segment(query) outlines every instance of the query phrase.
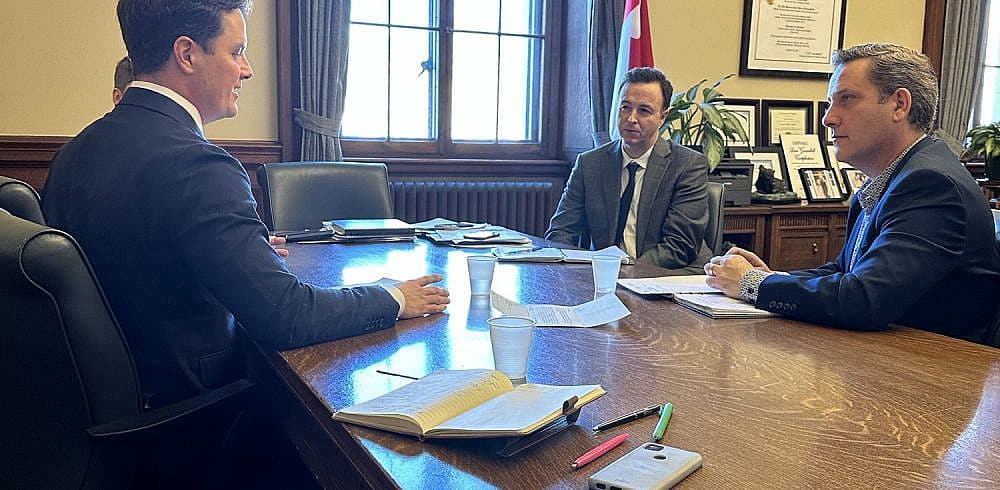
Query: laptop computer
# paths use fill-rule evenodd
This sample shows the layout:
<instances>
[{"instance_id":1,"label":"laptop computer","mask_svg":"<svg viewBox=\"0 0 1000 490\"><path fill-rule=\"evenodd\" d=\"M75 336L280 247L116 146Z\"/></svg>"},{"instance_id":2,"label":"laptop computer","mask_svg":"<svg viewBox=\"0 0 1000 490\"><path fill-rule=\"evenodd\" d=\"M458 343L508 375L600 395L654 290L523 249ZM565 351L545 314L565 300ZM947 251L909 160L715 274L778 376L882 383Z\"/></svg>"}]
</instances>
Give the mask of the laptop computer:
<instances>
[{"instance_id":1,"label":"laptop computer","mask_svg":"<svg viewBox=\"0 0 1000 490\"><path fill-rule=\"evenodd\" d=\"M369 218L371 219L343 219L324 221L323 223L326 228L334 232L334 234L347 237L370 236L415 236L416 231L415 227L401 220L393 218L385 219Z\"/></svg>"}]
</instances>

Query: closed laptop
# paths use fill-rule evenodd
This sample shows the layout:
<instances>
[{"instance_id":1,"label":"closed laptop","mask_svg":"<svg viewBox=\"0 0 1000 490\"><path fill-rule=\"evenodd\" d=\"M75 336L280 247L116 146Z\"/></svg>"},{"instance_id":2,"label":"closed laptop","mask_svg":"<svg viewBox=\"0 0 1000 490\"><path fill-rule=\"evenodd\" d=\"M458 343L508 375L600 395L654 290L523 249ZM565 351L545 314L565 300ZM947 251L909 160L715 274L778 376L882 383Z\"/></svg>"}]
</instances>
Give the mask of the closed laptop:
<instances>
[{"instance_id":1,"label":"closed laptop","mask_svg":"<svg viewBox=\"0 0 1000 490\"><path fill-rule=\"evenodd\" d=\"M324 221L324 226L338 235L347 236L411 236L415 235L415 227L410 224L396 218L382 219L371 218L373 219L343 219Z\"/></svg>"}]
</instances>

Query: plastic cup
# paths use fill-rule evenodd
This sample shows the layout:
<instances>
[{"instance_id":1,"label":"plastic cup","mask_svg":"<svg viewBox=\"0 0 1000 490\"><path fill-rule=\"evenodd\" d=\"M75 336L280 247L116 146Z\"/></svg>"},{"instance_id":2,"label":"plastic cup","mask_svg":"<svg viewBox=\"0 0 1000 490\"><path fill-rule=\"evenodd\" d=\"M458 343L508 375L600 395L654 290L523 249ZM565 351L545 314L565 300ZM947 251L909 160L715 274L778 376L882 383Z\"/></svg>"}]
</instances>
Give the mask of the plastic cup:
<instances>
[{"instance_id":1,"label":"plastic cup","mask_svg":"<svg viewBox=\"0 0 1000 490\"><path fill-rule=\"evenodd\" d=\"M595 292L594 297L595 299L609 294L613 294L616 288L621 261L620 257L609 255L595 255L592 259L592 265L593 271Z\"/></svg>"},{"instance_id":2,"label":"plastic cup","mask_svg":"<svg viewBox=\"0 0 1000 490\"><path fill-rule=\"evenodd\" d=\"M527 364L535 321L531 318L511 316L501 316L488 319L495 369L503 373L512 380L523 380L526 376Z\"/></svg>"},{"instance_id":3,"label":"plastic cup","mask_svg":"<svg viewBox=\"0 0 1000 490\"><path fill-rule=\"evenodd\" d=\"M496 258L491 255L472 255L467 258L470 282L471 296L488 296L490 293L493 274L496 262Z\"/></svg>"}]
</instances>

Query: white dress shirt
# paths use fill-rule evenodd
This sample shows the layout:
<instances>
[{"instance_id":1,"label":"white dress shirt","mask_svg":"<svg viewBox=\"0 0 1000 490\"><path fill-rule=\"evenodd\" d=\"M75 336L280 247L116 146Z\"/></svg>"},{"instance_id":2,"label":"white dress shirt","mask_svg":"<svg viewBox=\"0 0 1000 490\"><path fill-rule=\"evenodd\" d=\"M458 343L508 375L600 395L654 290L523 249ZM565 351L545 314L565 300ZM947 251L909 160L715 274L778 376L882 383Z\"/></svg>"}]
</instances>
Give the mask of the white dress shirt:
<instances>
[{"instance_id":1,"label":"white dress shirt","mask_svg":"<svg viewBox=\"0 0 1000 490\"><path fill-rule=\"evenodd\" d=\"M644 172L653 149L653 145L642 155L636 158L630 157L622 146L622 161L621 182L619 196L623 195L628 182L628 172L627 168L628 164L634 161L639 165L636 171L635 178L634 191L623 234L623 244L625 247L625 252L634 259L638 258L637 253L636 233L637 213L641 192Z\"/></svg>"}]
</instances>

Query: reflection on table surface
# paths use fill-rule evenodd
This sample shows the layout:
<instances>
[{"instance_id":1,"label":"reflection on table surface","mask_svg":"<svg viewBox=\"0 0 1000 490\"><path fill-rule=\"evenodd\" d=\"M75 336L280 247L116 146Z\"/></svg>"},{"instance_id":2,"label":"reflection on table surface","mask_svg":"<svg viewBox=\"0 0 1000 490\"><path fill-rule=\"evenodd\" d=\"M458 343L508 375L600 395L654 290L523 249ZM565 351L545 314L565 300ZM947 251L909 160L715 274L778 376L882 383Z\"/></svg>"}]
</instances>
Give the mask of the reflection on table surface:
<instances>
[{"instance_id":1,"label":"reflection on table surface","mask_svg":"<svg viewBox=\"0 0 1000 490\"><path fill-rule=\"evenodd\" d=\"M527 381L548 384L602 384L609 394L584 408L577 425L509 459L495 456L496 440L419 440L409 437L329 421L330 410L366 400L405 384L407 380L375 373L376 369L417 376L436 369L493 368L488 329L489 305L482 299L470 300L465 256L490 251L439 247L419 240L414 243L366 245L292 245L289 268L307 282L324 286L370 282L383 277L406 279L429 273L442 273L453 298L446 314L399 322L395 328L273 355L287 382L322 403L303 403L324 434L336 439L361 474L375 487L395 484L405 488L501 488L585 487L589 475L650 439L657 417L649 417L594 436L588 427L640 407L672 401L676 409L663 443L702 453L705 466L683 481L682 488L782 488L875 486L914 487L997 487L1000 483L1000 350L903 327L884 332L857 333L781 319L711 320L659 297L642 298L619 287L617 294L634 314L613 324L590 328L536 328ZM497 263L493 289L522 303L578 304L593 298L590 264ZM625 430L633 437L592 464L575 471L568 465L589 448ZM654 277L663 271L640 266L622 266L622 277ZM318 474L326 470L320 460L308 462Z\"/></svg>"}]
</instances>

